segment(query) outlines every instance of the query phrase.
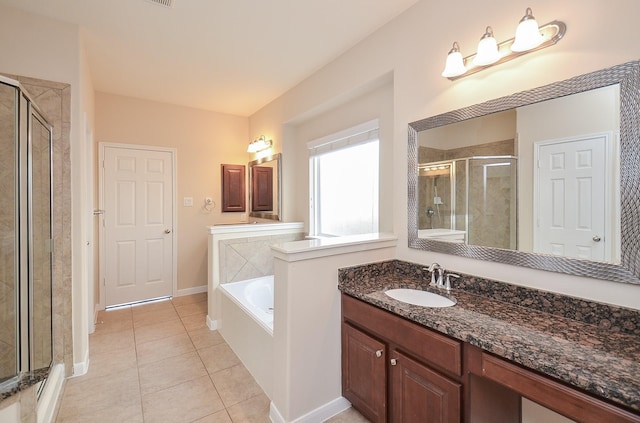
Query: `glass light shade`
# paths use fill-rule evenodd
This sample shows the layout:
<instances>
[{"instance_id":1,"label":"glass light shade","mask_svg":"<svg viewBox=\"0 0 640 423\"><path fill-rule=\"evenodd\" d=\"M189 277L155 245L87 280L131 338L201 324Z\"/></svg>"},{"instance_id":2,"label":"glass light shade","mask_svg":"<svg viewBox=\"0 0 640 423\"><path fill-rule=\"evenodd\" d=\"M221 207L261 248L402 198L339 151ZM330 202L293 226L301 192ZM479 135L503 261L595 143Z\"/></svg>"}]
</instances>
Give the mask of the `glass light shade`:
<instances>
[{"instance_id":1,"label":"glass light shade","mask_svg":"<svg viewBox=\"0 0 640 423\"><path fill-rule=\"evenodd\" d=\"M492 31L490 27L488 27L487 30L479 42L476 55L473 61L474 65L479 66L484 66L492 64L499 60L501 56L498 50L497 42L493 35Z\"/></svg>"},{"instance_id":2,"label":"glass light shade","mask_svg":"<svg viewBox=\"0 0 640 423\"><path fill-rule=\"evenodd\" d=\"M530 50L540 45L544 41L536 20L532 16L528 19L526 15L518 26L516 30L515 40L511 46L511 51L520 52Z\"/></svg>"},{"instance_id":3,"label":"glass light shade","mask_svg":"<svg viewBox=\"0 0 640 423\"><path fill-rule=\"evenodd\" d=\"M442 73L442 76L447 78L459 76L466 73L467 69L464 65L462 54L458 51L452 51L448 55L446 61L445 68Z\"/></svg>"}]
</instances>

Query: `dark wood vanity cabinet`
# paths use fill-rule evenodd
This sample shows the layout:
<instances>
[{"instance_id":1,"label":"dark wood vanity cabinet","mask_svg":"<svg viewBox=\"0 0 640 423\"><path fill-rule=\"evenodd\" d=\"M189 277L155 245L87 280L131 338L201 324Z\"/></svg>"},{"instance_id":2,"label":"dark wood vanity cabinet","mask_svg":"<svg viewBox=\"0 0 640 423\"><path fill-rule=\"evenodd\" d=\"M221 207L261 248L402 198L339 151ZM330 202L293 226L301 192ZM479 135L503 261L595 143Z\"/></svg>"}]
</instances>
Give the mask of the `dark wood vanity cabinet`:
<instances>
[{"instance_id":1,"label":"dark wood vanity cabinet","mask_svg":"<svg viewBox=\"0 0 640 423\"><path fill-rule=\"evenodd\" d=\"M343 296L342 350L343 394L360 412L372 422L417 423L441 423L460 422L462 390L461 378L461 342L450 339L349 297Z\"/></svg>"},{"instance_id":2,"label":"dark wood vanity cabinet","mask_svg":"<svg viewBox=\"0 0 640 423\"><path fill-rule=\"evenodd\" d=\"M521 419L521 397L525 397L576 421L598 423L640 423L640 415L567 385L552 378L486 352L479 348L444 335L352 297L342 294L342 363L343 395L359 411L372 422L409 423L462 422L485 423L519 423Z\"/></svg>"}]
</instances>

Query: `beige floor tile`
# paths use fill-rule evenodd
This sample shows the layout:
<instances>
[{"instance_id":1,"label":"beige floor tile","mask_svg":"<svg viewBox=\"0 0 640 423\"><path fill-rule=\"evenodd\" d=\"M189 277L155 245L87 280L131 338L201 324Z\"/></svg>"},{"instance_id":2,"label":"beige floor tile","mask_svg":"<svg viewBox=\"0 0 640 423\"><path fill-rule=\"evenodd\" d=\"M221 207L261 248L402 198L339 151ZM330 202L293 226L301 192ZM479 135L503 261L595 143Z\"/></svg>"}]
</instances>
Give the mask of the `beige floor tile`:
<instances>
[{"instance_id":1,"label":"beige floor tile","mask_svg":"<svg viewBox=\"0 0 640 423\"><path fill-rule=\"evenodd\" d=\"M167 300L157 301L148 303L144 303L131 306L131 310L134 317L138 316L142 314L162 312L168 310L174 310L174 307L172 301L168 299Z\"/></svg>"},{"instance_id":2,"label":"beige floor tile","mask_svg":"<svg viewBox=\"0 0 640 423\"><path fill-rule=\"evenodd\" d=\"M232 423L232 421L228 414L226 410L222 410L218 412L202 418L195 421L192 423Z\"/></svg>"},{"instance_id":3,"label":"beige floor tile","mask_svg":"<svg viewBox=\"0 0 640 423\"><path fill-rule=\"evenodd\" d=\"M223 402L227 408L263 393L263 391L243 365L238 365L228 369L222 370L211 375L214 384Z\"/></svg>"},{"instance_id":4,"label":"beige floor tile","mask_svg":"<svg viewBox=\"0 0 640 423\"><path fill-rule=\"evenodd\" d=\"M136 346L138 362L141 365L184 354L195 350L190 338L185 331L181 334L151 341L140 343Z\"/></svg>"},{"instance_id":5,"label":"beige floor tile","mask_svg":"<svg viewBox=\"0 0 640 423\"><path fill-rule=\"evenodd\" d=\"M116 422L139 423L144 423L141 402L119 405L102 409L86 411L81 413L76 413L65 415L59 413L56 419L56 423L112 423Z\"/></svg>"},{"instance_id":6,"label":"beige floor tile","mask_svg":"<svg viewBox=\"0 0 640 423\"><path fill-rule=\"evenodd\" d=\"M135 340L136 344L152 341L186 333L184 326L180 320L178 319L141 326L136 327L134 330Z\"/></svg>"},{"instance_id":7,"label":"beige floor tile","mask_svg":"<svg viewBox=\"0 0 640 423\"><path fill-rule=\"evenodd\" d=\"M196 352L192 352L186 354L157 361L139 366L140 388L143 395L162 390L206 375L207 371Z\"/></svg>"},{"instance_id":8,"label":"beige floor tile","mask_svg":"<svg viewBox=\"0 0 640 423\"><path fill-rule=\"evenodd\" d=\"M101 310L98 312L97 319L99 321L103 321L107 322L132 320L132 314L131 307L123 307L125 308L120 308L109 310Z\"/></svg>"},{"instance_id":9,"label":"beige floor tile","mask_svg":"<svg viewBox=\"0 0 640 423\"><path fill-rule=\"evenodd\" d=\"M186 330L190 332L196 330L206 328L208 329L206 322L206 313L200 313L191 315L181 317L182 322Z\"/></svg>"},{"instance_id":10,"label":"beige floor tile","mask_svg":"<svg viewBox=\"0 0 640 423\"><path fill-rule=\"evenodd\" d=\"M137 357L135 347L131 346L103 352L94 348L90 349L90 358L88 372L80 378L87 378L106 377L111 375L115 375L132 368L137 369Z\"/></svg>"},{"instance_id":11,"label":"beige floor tile","mask_svg":"<svg viewBox=\"0 0 640 423\"><path fill-rule=\"evenodd\" d=\"M204 327L193 331L188 332L189 335L196 349L201 349L209 347L220 344L225 342L223 338L218 331L211 331L208 327Z\"/></svg>"},{"instance_id":12,"label":"beige floor tile","mask_svg":"<svg viewBox=\"0 0 640 423\"><path fill-rule=\"evenodd\" d=\"M223 404L209 377L205 376L144 396L142 401L145 423L160 423L169 422L176 423L193 421L224 409Z\"/></svg>"},{"instance_id":13,"label":"beige floor tile","mask_svg":"<svg viewBox=\"0 0 640 423\"><path fill-rule=\"evenodd\" d=\"M227 409L233 423L271 423L269 416L270 399L266 395L261 394L232 406Z\"/></svg>"},{"instance_id":14,"label":"beige floor tile","mask_svg":"<svg viewBox=\"0 0 640 423\"><path fill-rule=\"evenodd\" d=\"M95 412L108 408L116 408L141 404L141 400L138 379L138 372L136 368L132 368L117 374L112 375L108 377L84 379L80 377L69 379L65 386L63 397L58 416L58 421L65 421L64 418Z\"/></svg>"},{"instance_id":15,"label":"beige floor tile","mask_svg":"<svg viewBox=\"0 0 640 423\"><path fill-rule=\"evenodd\" d=\"M171 308L165 308L157 311L141 313L138 314L134 313L133 316L134 328L138 329L137 328L149 325L157 324L175 320L179 320L179 316L171 304Z\"/></svg>"},{"instance_id":16,"label":"beige floor tile","mask_svg":"<svg viewBox=\"0 0 640 423\"><path fill-rule=\"evenodd\" d=\"M135 348L134 333L132 329L128 329L115 332L94 333L89 336L89 345L90 351L99 351L102 353L110 352L115 350L119 350L127 348Z\"/></svg>"},{"instance_id":17,"label":"beige floor tile","mask_svg":"<svg viewBox=\"0 0 640 423\"><path fill-rule=\"evenodd\" d=\"M199 301L201 302L183 304L175 306L175 308L179 316L182 317L197 314L207 313L208 309L208 303L205 299L205 301Z\"/></svg>"},{"instance_id":18,"label":"beige floor tile","mask_svg":"<svg viewBox=\"0 0 640 423\"><path fill-rule=\"evenodd\" d=\"M110 319L98 320L95 325L95 331L94 333L98 334L102 333L123 331L124 330L133 329L133 321L131 317L127 319Z\"/></svg>"},{"instance_id":19,"label":"beige floor tile","mask_svg":"<svg viewBox=\"0 0 640 423\"><path fill-rule=\"evenodd\" d=\"M353 408L349 408L349 409L325 421L327 423L367 423L370 421Z\"/></svg>"},{"instance_id":20,"label":"beige floor tile","mask_svg":"<svg viewBox=\"0 0 640 423\"><path fill-rule=\"evenodd\" d=\"M194 294L190 295L175 297L171 300L175 307L176 306L204 301L207 301L208 297L207 291L202 293Z\"/></svg>"},{"instance_id":21,"label":"beige floor tile","mask_svg":"<svg viewBox=\"0 0 640 423\"><path fill-rule=\"evenodd\" d=\"M227 369L242 363L230 347L225 342L214 346L201 349L197 351L209 374L212 374L224 369Z\"/></svg>"}]
</instances>

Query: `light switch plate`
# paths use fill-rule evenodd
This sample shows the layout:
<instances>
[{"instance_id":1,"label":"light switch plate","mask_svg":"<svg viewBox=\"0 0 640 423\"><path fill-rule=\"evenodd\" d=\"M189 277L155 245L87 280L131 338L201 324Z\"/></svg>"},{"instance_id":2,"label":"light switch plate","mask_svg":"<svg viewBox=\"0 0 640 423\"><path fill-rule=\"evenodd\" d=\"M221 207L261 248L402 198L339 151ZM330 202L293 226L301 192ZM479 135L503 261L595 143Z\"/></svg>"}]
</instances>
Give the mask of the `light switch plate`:
<instances>
[{"instance_id":1,"label":"light switch plate","mask_svg":"<svg viewBox=\"0 0 640 423\"><path fill-rule=\"evenodd\" d=\"M186 207L192 207L193 205L193 198L191 197L184 197L183 200L183 206Z\"/></svg>"}]
</instances>

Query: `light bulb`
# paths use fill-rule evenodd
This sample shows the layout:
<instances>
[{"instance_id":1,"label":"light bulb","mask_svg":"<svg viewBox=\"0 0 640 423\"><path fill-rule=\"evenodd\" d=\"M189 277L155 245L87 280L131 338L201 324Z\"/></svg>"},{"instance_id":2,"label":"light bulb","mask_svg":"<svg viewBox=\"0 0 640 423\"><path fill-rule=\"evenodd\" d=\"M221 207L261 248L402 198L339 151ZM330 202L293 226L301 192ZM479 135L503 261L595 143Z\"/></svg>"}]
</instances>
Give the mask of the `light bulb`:
<instances>
[{"instance_id":1,"label":"light bulb","mask_svg":"<svg viewBox=\"0 0 640 423\"><path fill-rule=\"evenodd\" d=\"M491 27L487 27L485 33L482 37L478 45L477 52L473 62L477 66L484 66L492 64L499 60L501 56L498 50L497 42L493 35Z\"/></svg>"},{"instance_id":2,"label":"light bulb","mask_svg":"<svg viewBox=\"0 0 640 423\"><path fill-rule=\"evenodd\" d=\"M457 42L453 42L453 48L449 52L446 61L445 68L442 73L442 77L452 78L464 74L467 70L464 65L464 61L462 55L459 50Z\"/></svg>"},{"instance_id":3,"label":"light bulb","mask_svg":"<svg viewBox=\"0 0 640 423\"><path fill-rule=\"evenodd\" d=\"M527 8L524 16L521 20L516 30L515 40L511 46L511 51L520 52L530 50L540 45L544 40L542 35L540 32L538 24L533 15L531 8Z\"/></svg>"}]
</instances>

